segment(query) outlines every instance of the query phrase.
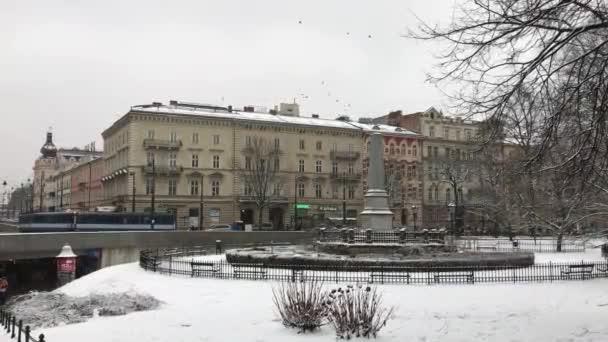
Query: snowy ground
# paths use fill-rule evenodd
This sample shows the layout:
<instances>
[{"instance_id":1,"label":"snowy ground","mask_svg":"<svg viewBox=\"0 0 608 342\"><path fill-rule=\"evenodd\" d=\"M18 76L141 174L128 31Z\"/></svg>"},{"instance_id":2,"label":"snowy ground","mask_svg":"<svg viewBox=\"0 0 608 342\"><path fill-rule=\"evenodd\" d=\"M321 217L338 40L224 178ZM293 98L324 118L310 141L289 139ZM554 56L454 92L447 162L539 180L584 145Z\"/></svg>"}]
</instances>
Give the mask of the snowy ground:
<instances>
[{"instance_id":1,"label":"snowy ground","mask_svg":"<svg viewBox=\"0 0 608 342\"><path fill-rule=\"evenodd\" d=\"M381 333L378 341L602 341L608 340L608 326L604 323L608 313L608 280L593 280L534 284L524 284L425 286L406 286L398 285L382 286L385 302L397 307L395 317ZM81 296L93 293L138 292L152 295L165 303L159 310L133 313L118 317L98 317L84 323L41 329L47 336L47 341L78 342L86 335L88 341L173 341L253 341L260 342L335 341L331 327L325 327L315 334L299 335L281 325L274 313L271 298L272 281L244 281L175 277L142 271L137 264L127 264L100 270L59 289L68 295Z\"/></svg>"}]
</instances>

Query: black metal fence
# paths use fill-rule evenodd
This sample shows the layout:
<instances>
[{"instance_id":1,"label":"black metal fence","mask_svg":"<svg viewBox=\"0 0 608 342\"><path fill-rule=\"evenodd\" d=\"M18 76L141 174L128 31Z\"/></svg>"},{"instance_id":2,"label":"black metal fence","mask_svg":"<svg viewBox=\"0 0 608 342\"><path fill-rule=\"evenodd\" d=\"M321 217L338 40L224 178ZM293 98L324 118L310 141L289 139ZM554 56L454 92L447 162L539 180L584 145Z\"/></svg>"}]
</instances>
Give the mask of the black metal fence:
<instances>
[{"instance_id":1,"label":"black metal fence","mask_svg":"<svg viewBox=\"0 0 608 342\"><path fill-rule=\"evenodd\" d=\"M17 318L11 313L5 310L0 309L0 324L4 332L8 334L10 339L15 339L19 342L45 342L45 334L39 334L38 338L31 336L31 329L29 325L23 326L23 321Z\"/></svg>"},{"instance_id":2,"label":"black metal fence","mask_svg":"<svg viewBox=\"0 0 608 342\"><path fill-rule=\"evenodd\" d=\"M527 251L541 253L552 253L557 252L558 246L557 240L552 238L546 239L515 239L511 240L507 239L486 239L465 238L458 240L458 247L466 250L484 252L484 251L495 252ZM564 239L561 243L561 252L586 252L586 247L584 241L580 240Z\"/></svg>"},{"instance_id":3,"label":"black metal fence","mask_svg":"<svg viewBox=\"0 0 608 342\"><path fill-rule=\"evenodd\" d=\"M566 280L583 280L599 278L608 278L608 264L606 260L594 262L552 263L536 264L528 267L498 266L476 266L456 267L434 266L417 267L407 266L374 266L334 265L307 265L295 264L269 265L262 263L228 263L223 256L204 255L208 248L174 248L159 250L145 250L140 253L140 266L145 270L172 275L225 279L297 281L312 280L341 283L389 283L412 284L457 284L523 282L542 282Z\"/></svg>"},{"instance_id":4,"label":"black metal fence","mask_svg":"<svg viewBox=\"0 0 608 342\"><path fill-rule=\"evenodd\" d=\"M438 229L414 231L408 231L404 229L389 231L374 231L370 229L365 230L347 229L329 229L321 228L319 231L319 241L324 242L364 243L398 243L396 244L431 242L444 243L445 239L446 231L442 229Z\"/></svg>"}]
</instances>

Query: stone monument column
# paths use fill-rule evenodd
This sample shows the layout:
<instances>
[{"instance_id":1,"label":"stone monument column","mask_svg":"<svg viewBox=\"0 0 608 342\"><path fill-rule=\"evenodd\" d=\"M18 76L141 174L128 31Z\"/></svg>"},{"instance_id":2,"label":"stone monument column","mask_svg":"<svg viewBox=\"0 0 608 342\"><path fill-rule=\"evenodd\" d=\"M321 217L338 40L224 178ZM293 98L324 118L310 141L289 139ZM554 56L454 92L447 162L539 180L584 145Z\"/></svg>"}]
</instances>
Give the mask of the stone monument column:
<instances>
[{"instance_id":1,"label":"stone monument column","mask_svg":"<svg viewBox=\"0 0 608 342\"><path fill-rule=\"evenodd\" d=\"M365 208L360 214L362 224L362 228L378 231L383 231L392 230L393 213L388 206L388 195L385 189L384 155L383 138L380 133L372 133L370 136L370 146L368 152L369 163L367 179L368 189L364 197Z\"/></svg>"}]
</instances>

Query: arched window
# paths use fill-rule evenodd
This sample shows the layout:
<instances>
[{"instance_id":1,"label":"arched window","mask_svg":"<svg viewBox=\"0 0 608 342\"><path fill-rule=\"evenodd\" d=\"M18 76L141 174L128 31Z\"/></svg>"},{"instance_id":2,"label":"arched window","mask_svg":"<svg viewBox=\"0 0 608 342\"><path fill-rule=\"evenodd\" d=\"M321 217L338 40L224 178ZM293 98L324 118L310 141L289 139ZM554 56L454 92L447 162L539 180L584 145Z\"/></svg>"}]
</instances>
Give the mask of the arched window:
<instances>
[{"instance_id":1,"label":"arched window","mask_svg":"<svg viewBox=\"0 0 608 342\"><path fill-rule=\"evenodd\" d=\"M428 189L428 199L429 201L433 200L433 186L431 185Z\"/></svg>"},{"instance_id":2,"label":"arched window","mask_svg":"<svg viewBox=\"0 0 608 342\"><path fill-rule=\"evenodd\" d=\"M435 194L435 199L436 201L440 199L439 198L438 192L439 194L438 186L435 186L435 192L434 190Z\"/></svg>"}]
</instances>

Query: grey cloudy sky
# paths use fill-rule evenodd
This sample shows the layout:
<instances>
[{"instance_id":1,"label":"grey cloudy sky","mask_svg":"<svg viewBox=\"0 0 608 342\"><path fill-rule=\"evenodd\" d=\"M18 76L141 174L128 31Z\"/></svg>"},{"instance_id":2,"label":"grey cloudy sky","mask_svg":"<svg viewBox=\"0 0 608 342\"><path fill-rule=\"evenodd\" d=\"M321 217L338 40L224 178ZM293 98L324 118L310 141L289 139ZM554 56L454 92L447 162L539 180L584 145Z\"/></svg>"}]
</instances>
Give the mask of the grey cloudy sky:
<instances>
[{"instance_id":1,"label":"grey cloudy sky","mask_svg":"<svg viewBox=\"0 0 608 342\"><path fill-rule=\"evenodd\" d=\"M187 101L240 106L252 104L270 107L280 102L297 100L306 116L316 112L327 119L346 113L354 117L382 115L391 110L419 111L432 105L442 107L445 101L438 90L425 82L425 72L430 72L434 63L432 46L400 37L410 27L417 25L413 13L431 23L445 23L452 12L453 0L321 0L287 1L283 0L113 1L0 0L0 116L0 181L5 179L12 185L28 178L48 127L53 126L56 145L63 147L81 147L94 139L102 147L101 132L133 105L173 99Z\"/></svg>"}]
</instances>

